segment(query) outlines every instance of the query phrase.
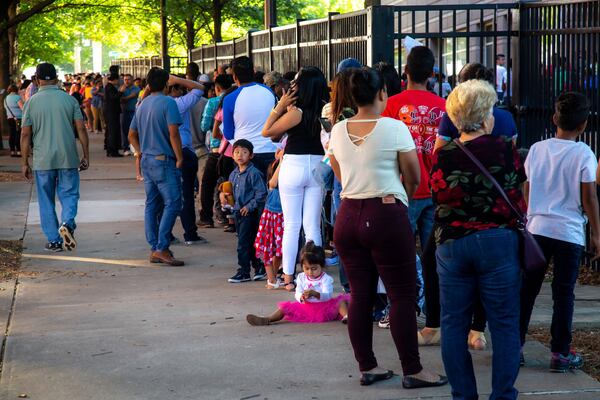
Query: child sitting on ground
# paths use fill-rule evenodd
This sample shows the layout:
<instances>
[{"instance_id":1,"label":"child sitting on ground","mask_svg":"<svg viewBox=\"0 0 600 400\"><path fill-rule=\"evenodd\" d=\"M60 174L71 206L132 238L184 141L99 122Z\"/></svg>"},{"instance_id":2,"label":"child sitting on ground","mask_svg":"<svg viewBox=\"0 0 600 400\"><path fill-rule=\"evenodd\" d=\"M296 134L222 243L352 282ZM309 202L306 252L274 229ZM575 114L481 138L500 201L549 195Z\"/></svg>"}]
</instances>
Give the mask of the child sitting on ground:
<instances>
[{"instance_id":1,"label":"child sitting on ground","mask_svg":"<svg viewBox=\"0 0 600 400\"><path fill-rule=\"evenodd\" d=\"M301 251L301 261L303 272L298 275L296 282L295 301L278 303L278 309L269 316L262 317L250 314L245 317L250 325L258 326L267 325L285 319L289 321L303 323L321 323L341 319L342 323L347 323L349 294L343 294L333 298L333 278L324 272L325 264L325 253L323 248L309 241Z\"/></svg>"},{"instance_id":2,"label":"child sitting on ground","mask_svg":"<svg viewBox=\"0 0 600 400\"><path fill-rule=\"evenodd\" d=\"M528 203L527 228L534 236L549 263L553 260L552 296L554 303L551 330L552 331L550 372L564 372L582 367L583 361L581 355L570 348L572 337L571 331L574 307L574 289L586 240L585 236L586 214L589 221L592 234L590 244L596 259L600 257L600 221L595 179L597 164L595 156L587 144L575 140L585 131L590 111L590 103L583 94L567 92L560 95L556 102L553 120L557 128L556 137L536 143L532 146L525 162L526 181L524 193ZM545 271L525 271L521 291L521 346L524 343L533 307L545 277ZM521 351L521 365L525 361Z\"/></svg>"},{"instance_id":3,"label":"child sitting on ground","mask_svg":"<svg viewBox=\"0 0 600 400\"><path fill-rule=\"evenodd\" d=\"M258 231L254 245L257 253L256 256L262 260L265 265L267 276L267 289L280 289L281 281L277 276L278 270L281 265L282 259L283 215L279 193L278 184L278 179L280 167L280 162L278 158L269 167L267 171L267 177L269 188L266 204L261 217Z\"/></svg>"},{"instance_id":4,"label":"child sitting on ground","mask_svg":"<svg viewBox=\"0 0 600 400\"><path fill-rule=\"evenodd\" d=\"M233 159L237 166L229 176L229 180L233 187L233 195L221 192L221 205L228 204L229 197L233 196L234 202L233 211L238 239L237 251L239 268L236 274L227 281L231 283L238 283L250 281L250 265L254 267L255 272L253 280L257 281L263 279L266 275L262 262L256 258L254 243L258 228L261 212L266 200L267 190L262 174L251 162L253 155L253 146L251 142L245 139L239 139L233 146Z\"/></svg>"}]
</instances>

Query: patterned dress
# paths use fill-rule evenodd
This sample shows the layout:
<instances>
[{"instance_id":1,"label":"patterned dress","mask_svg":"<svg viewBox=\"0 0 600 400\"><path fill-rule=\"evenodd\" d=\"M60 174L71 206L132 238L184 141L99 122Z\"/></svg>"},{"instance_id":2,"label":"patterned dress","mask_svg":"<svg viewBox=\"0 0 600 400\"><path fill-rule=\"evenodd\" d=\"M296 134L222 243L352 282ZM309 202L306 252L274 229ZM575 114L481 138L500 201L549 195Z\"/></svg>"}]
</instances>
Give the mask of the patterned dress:
<instances>
[{"instance_id":1,"label":"patterned dress","mask_svg":"<svg viewBox=\"0 0 600 400\"><path fill-rule=\"evenodd\" d=\"M259 227L255 241L256 257L262 260L265 265L271 265L274 257L282 257L282 242L284 227L283 212L282 212L278 188L270 189L267 199L266 205L260 218Z\"/></svg>"}]
</instances>

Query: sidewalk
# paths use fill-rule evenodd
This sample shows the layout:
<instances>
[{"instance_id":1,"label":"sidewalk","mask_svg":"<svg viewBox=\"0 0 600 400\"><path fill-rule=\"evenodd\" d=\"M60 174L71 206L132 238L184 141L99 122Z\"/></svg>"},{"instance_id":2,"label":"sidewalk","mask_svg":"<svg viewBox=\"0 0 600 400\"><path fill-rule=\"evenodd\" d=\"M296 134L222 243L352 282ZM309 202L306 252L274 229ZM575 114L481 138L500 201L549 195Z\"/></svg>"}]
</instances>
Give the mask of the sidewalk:
<instances>
[{"instance_id":1,"label":"sidewalk","mask_svg":"<svg viewBox=\"0 0 600 400\"><path fill-rule=\"evenodd\" d=\"M358 385L359 376L345 327L340 323L306 325L288 324L253 328L244 321L247 313L266 313L272 311L278 302L292 298L286 291L266 291L263 281L234 285L225 282L235 269L235 237L218 229L203 230L201 234L209 239L210 244L188 247L179 245L171 248L187 265L182 268L161 267L147 262L149 252L144 236L143 222L144 186L134 181L133 158L107 159L102 156L100 138L92 137L93 151L90 171L82 173L81 196L77 235L79 247L75 253L47 253L42 250L45 240L40 230L35 190L30 200L22 195L30 185L23 183L19 190L1 190L0 205L1 235L11 224L15 230L22 229L23 221L9 218L12 209L29 210L23 264L7 340L0 380L0 400L17 399L21 393L32 399L140 400L203 399L449 399L450 387L409 391L401 389L401 377L366 388ZM526 345L527 366L521 370L517 385L522 398L562 400L567 399L589 400L600 398L600 383L580 371L558 375L547 372L549 351L535 341ZM389 331L375 328L374 342L380 365L402 373ZM578 301L576 319L600 325L600 315L595 299L600 299L600 287L577 288L589 301ZM473 354L481 399L490 393L491 351L482 351ZM420 348L425 367L443 372L439 347ZM14 283L4 283L8 290L0 291L0 333L8 316ZM539 323L546 323L549 298L541 295L535 315ZM178 222L174 233L181 238L181 226ZM333 267L329 273L337 279L337 271Z\"/></svg>"}]
</instances>

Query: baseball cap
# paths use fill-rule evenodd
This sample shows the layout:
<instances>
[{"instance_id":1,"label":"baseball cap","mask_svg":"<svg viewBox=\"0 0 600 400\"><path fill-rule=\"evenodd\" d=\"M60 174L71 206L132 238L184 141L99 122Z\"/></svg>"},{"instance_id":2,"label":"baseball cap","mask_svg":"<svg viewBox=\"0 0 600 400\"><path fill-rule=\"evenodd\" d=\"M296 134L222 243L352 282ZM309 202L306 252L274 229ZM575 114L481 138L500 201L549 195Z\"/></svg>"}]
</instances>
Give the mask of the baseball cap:
<instances>
[{"instance_id":1,"label":"baseball cap","mask_svg":"<svg viewBox=\"0 0 600 400\"><path fill-rule=\"evenodd\" d=\"M37 65L36 70L36 77L40 80L52 80L57 79L57 75L55 67L52 64L48 63L42 63Z\"/></svg>"},{"instance_id":2,"label":"baseball cap","mask_svg":"<svg viewBox=\"0 0 600 400\"><path fill-rule=\"evenodd\" d=\"M210 83L211 81L210 77L206 74L203 74L198 77L198 82L201 83Z\"/></svg>"},{"instance_id":3,"label":"baseball cap","mask_svg":"<svg viewBox=\"0 0 600 400\"><path fill-rule=\"evenodd\" d=\"M337 73L342 72L347 69L354 68L362 68L362 64L357 59L353 58L346 58L339 63L337 69Z\"/></svg>"}]
</instances>

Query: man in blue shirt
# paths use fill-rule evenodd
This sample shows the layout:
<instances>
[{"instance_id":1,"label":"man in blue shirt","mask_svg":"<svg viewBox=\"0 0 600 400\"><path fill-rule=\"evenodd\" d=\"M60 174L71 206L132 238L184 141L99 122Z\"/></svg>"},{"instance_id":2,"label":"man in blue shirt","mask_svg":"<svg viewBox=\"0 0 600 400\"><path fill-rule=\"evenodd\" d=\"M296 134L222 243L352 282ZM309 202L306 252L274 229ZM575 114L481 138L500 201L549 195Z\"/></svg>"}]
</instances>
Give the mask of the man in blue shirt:
<instances>
[{"instance_id":1,"label":"man in blue shirt","mask_svg":"<svg viewBox=\"0 0 600 400\"><path fill-rule=\"evenodd\" d=\"M122 144L124 152L123 155L127 156L131 155L129 148L128 134L131 122L133 118L135 111L138 97L141 89L133 84L133 76L130 74L124 74L124 83L119 90L122 94L121 103L122 112L120 117L122 138Z\"/></svg>"},{"instance_id":2,"label":"man in blue shirt","mask_svg":"<svg viewBox=\"0 0 600 400\"><path fill-rule=\"evenodd\" d=\"M183 162L182 143L179 132L179 126L183 123L175 100L163 94L170 76L162 68L152 67L146 77L151 93L139 106L131 123L128 139L134 148L136 157L141 157L141 166L146 194L145 223L146 238L151 247L150 262L166 264L172 266L184 266L183 262L174 258L173 254L169 249L172 228L182 208L181 169Z\"/></svg>"},{"instance_id":3,"label":"man in blue shirt","mask_svg":"<svg viewBox=\"0 0 600 400\"><path fill-rule=\"evenodd\" d=\"M198 171L198 158L194 150L193 145L190 114L196 104L202 98L204 86L199 83L194 81L171 76L169 80L170 87L169 92L170 96L174 98L183 123L179 126L179 133L181 138L183 158L183 165L181 170L182 176L182 186L183 206L180 217L182 225L184 229L184 241L186 245L192 245L196 243L207 243L206 239L198 235L195 215L194 189ZM189 89L188 93L184 94L184 89Z\"/></svg>"}]
</instances>

